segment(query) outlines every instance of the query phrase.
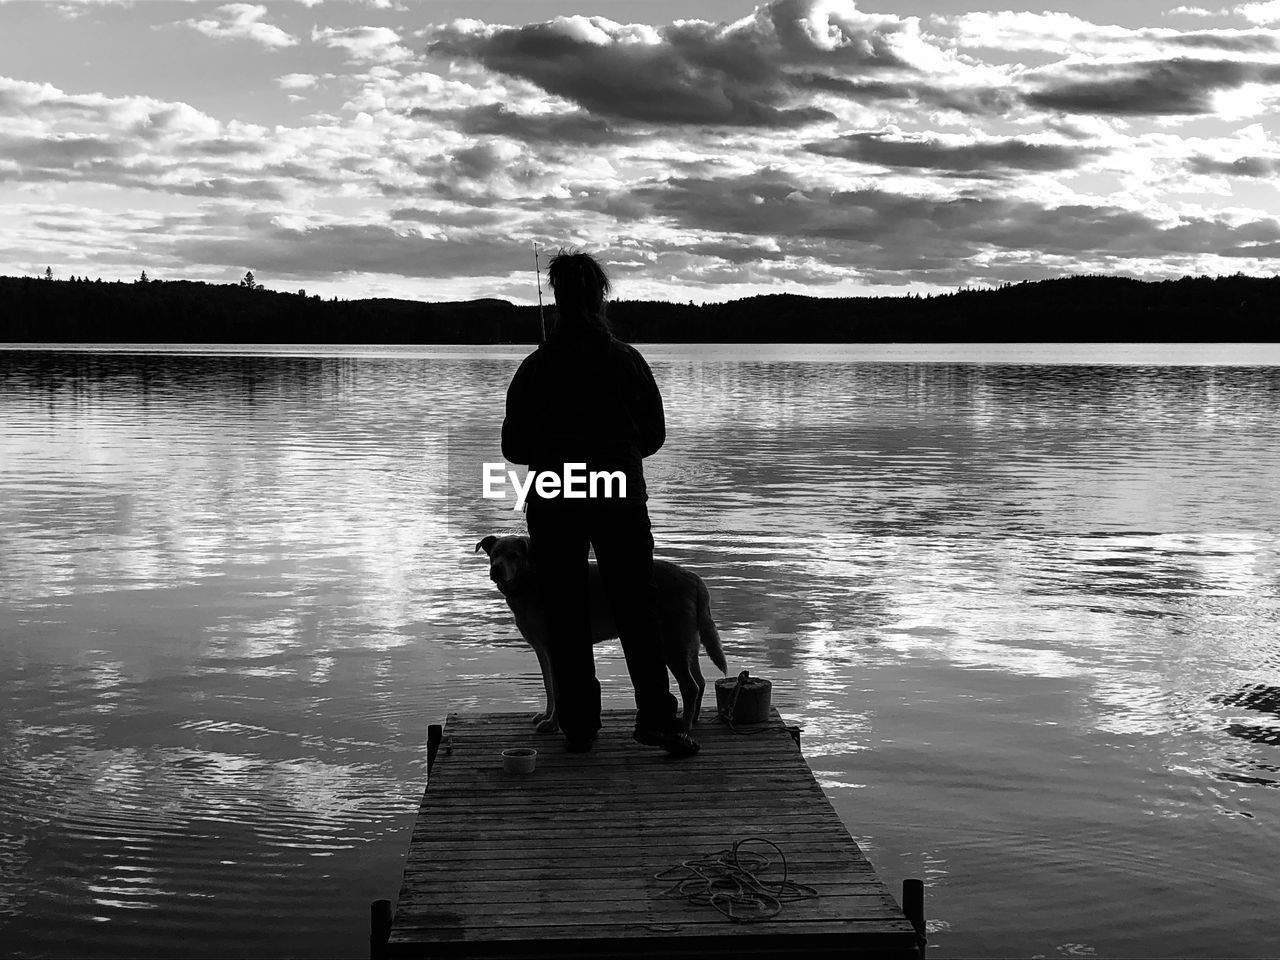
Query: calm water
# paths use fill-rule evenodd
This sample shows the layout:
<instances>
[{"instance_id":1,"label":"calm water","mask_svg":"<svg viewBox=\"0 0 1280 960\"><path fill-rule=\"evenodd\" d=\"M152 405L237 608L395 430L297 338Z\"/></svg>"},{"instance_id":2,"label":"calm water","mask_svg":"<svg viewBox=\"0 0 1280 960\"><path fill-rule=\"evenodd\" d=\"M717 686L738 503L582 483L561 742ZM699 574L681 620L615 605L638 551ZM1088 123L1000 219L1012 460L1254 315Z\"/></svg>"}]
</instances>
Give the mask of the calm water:
<instances>
[{"instance_id":1,"label":"calm water","mask_svg":"<svg viewBox=\"0 0 1280 960\"><path fill-rule=\"evenodd\" d=\"M934 956L1276 956L1280 943L1274 903L1280 832L1280 354L1276 347L880 347L645 348L668 402L669 444L648 466L659 551L706 577L731 664L773 679L775 706L804 727L805 752L840 815L896 892L905 876L926 878ZM508 504L480 499L476 463L497 458L501 399L522 348L317 352L304 349L212 355L0 352L0 940L17 956L365 955L368 901L394 895L424 775L425 727L452 709L535 709L542 693L536 666L472 548L481 535L520 527ZM597 653L608 705L628 705L626 672L616 643Z\"/></svg>"}]
</instances>

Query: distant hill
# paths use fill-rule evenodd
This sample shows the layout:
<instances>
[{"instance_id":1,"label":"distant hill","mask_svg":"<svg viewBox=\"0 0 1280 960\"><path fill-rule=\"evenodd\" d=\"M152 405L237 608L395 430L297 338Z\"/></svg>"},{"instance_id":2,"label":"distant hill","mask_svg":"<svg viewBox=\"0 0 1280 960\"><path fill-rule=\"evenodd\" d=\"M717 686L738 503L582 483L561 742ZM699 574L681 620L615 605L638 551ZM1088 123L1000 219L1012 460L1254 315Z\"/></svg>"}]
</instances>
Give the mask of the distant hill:
<instances>
[{"instance_id":1,"label":"distant hill","mask_svg":"<svg viewBox=\"0 0 1280 960\"><path fill-rule=\"evenodd\" d=\"M1280 279L1237 276L1147 282L1118 277L1078 276L931 296L832 298L771 294L703 306L651 301L616 301L608 309L617 336L632 342L1265 342L1280 340ZM335 300L257 288L186 281L114 282L0 277L0 342L399 344L454 343L537 343L539 336L539 309L496 299L435 303L391 299Z\"/></svg>"}]
</instances>

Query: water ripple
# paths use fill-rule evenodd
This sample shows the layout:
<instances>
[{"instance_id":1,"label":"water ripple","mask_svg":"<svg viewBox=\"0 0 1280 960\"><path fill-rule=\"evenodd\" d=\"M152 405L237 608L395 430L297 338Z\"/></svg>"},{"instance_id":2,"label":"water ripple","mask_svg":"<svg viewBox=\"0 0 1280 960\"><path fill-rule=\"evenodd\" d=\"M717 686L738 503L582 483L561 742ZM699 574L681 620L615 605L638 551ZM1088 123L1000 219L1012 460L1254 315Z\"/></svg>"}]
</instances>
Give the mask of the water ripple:
<instances>
[{"instance_id":1,"label":"water ripple","mask_svg":"<svg viewBox=\"0 0 1280 960\"><path fill-rule=\"evenodd\" d=\"M1119 347L1111 358L1078 346L958 348L949 356L898 345L818 351L770 346L647 350L667 401L668 445L646 465L658 550L705 577L731 666L774 679L774 705L804 727L803 746L829 796L890 883L917 875L929 882L934 954L986 953L995 941L1022 955L1069 956L1268 951L1272 862L1280 853L1280 499L1280 375L1223 351L1199 366L1185 348ZM543 694L537 668L472 547L486 533L521 529L522 515L479 496L479 463L499 459L500 400L522 349L310 350L267 356L45 352L0 354L0 651L0 934L18 955L348 955L365 950L364 904L393 893L423 781L425 726L455 709L537 709ZM596 654L607 701L625 706L630 687L616 642Z\"/></svg>"}]
</instances>

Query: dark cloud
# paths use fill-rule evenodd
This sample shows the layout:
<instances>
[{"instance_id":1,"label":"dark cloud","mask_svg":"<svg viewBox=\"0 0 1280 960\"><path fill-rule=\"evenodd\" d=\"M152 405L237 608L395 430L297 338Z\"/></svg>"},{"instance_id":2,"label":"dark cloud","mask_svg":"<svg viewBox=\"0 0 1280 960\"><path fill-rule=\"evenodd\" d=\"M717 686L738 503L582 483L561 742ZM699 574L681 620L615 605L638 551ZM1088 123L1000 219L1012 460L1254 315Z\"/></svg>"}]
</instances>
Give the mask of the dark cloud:
<instances>
[{"instance_id":1,"label":"dark cloud","mask_svg":"<svg viewBox=\"0 0 1280 960\"><path fill-rule=\"evenodd\" d=\"M223 226L222 216L211 207L206 207L198 213L172 213L161 216L152 222L135 222L130 227L130 234L151 234L167 238L180 232L190 232L193 228L212 227L217 230Z\"/></svg>"},{"instance_id":2,"label":"dark cloud","mask_svg":"<svg viewBox=\"0 0 1280 960\"><path fill-rule=\"evenodd\" d=\"M305 163L297 160L289 160L267 165L261 171L263 175L281 181L326 186L341 182L342 178L336 175L322 162L309 158L309 162ZM345 159L336 165L342 169L359 171L358 166Z\"/></svg>"},{"instance_id":3,"label":"dark cloud","mask_svg":"<svg viewBox=\"0 0 1280 960\"><path fill-rule=\"evenodd\" d=\"M277 225L259 217L240 228L241 235L234 239L208 238L178 240L171 248L175 255L189 264L249 267L279 275L324 277L356 272L398 275L408 277L477 277L501 275L528 269L529 249L526 241L508 240L494 233L467 236L456 240L424 237L411 233L404 233L382 225L337 225L298 229Z\"/></svg>"},{"instance_id":4,"label":"dark cloud","mask_svg":"<svg viewBox=\"0 0 1280 960\"><path fill-rule=\"evenodd\" d=\"M1074 113L1114 115L1178 115L1210 113L1213 108L1213 96L1217 91L1234 89L1251 82L1280 83L1280 66L1270 64L1183 58L1169 60L1074 67L1051 79L1038 90L1025 96L1025 101L1032 106Z\"/></svg>"},{"instance_id":5,"label":"dark cloud","mask_svg":"<svg viewBox=\"0 0 1280 960\"><path fill-rule=\"evenodd\" d=\"M920 103L969 115L1002 116L1012 112L1018 103L1018 97L1011 88L976 87L968 88L942 88L920 84L912 87L912 95Z\"/></svg>"},{"instance_id":6,"label":"dark cloud","mask_svg":"<svg viewBox=\"0 0 1280 960\"><path fill-rule=\"evenodd\" d=\"M389 215L392 222L413 222L429 224L435 226L447 226L469 228L491 227L510 223L511 215L506 211L478 209L467 206L453 206L441 209L426 209L414 207L405 207L393 209Z\"/></svg>"},{"instance_id":7,"label":"dark cloud","mask_svg":"<svg viewBox=\"0 0 1280 960\"><path fill-rule=\"evenodd\" d=\"M0 136L0 154L17 163L16 171L0 170L0 182L92 183L196 197L280 200L285 198L279 181L265 176L201 175L185 169L181 180L168 175L175 170L162 159L139 156L131 145L99 137L60 137Z\"/></svg>"},{"instance_id":8,"label":"dark cloud","mask_svg":"<svg viewBox=\"0 0 1280 960\"><path fill-rule=\"evenodd\" d=\"M437 178L427 183L426 188L437 199L461 204L478 209L495 207L498 203L498 199L487 191L487 184L481 183L461 182L456 179ZM407 197L421 197L425 188L416 184L405 186L390 184L380 184L380 192L385 196L394 198Z\"/></svg>"},{"instance_id":9,"label":"dark cloud","mask_svg":"<svg viewBox=\"0 0 1280 960\"><path fill-rule=\"evenodd\" d=\"M61 233L70 233L79 234L84 233L86 229L85 225L81 223L61 222L47 220L37 219L33 221L33 225L42 230Z\"/></svg>"},{"instance_id":10,"label":"dark cloud","mask_svg":"<svg viewBox=\"0 0 1280 960\"><path fill-rule=\"evenodd\" d=\"M831 119L830 113L797 97L798 92L827 86L838 89L844 75L911 69L898 52L894 40L908 28L896 18L860 14L852 6L826 11L811 0L777 0L758 8L751 19L730 25L693 20L668 25L656 31L656 42L602 18L565 18L517 27L482 28L470 21L430 30L429 54L474 60L495 71L527 80L600 116L652 123L788 128Z\"/></svg>"},{"instance_id":11,"label":"dark cloud","mask_svg":"<svg viewBox=\"0 0 1280 960\"><path fill-rule=\"evenodd\" d=\"M1217 160L1198 154L1189 161L1188 168L1191 172L1198 174L1225 175L1256 178L1269 177L1280 174L1280 159L1260 157L1241 157L1233 161Z\"/></svg>"},{"instance_id":12,"label":"dark cloud","mask_svg":"<svg viewBox=\"0 0 1280 960\"><path fill-rule=\"evenodd\" d=\"M417 118L442 119L449 121L461 132L468 135L505 137L530 143L593 146L618 143L634 139L633 135L618 130L610 124L585 112L541 114L522 114L496 103L455 111L444 111L422 108L411 109L410 116Z\"/></svg>"},{"instance_id":13,"label":"dark cloud","mask_svg":"<svg viewBox=\"0 0 1280 960\"><path fill-rule=\"evenodd\" d=\"M1116 270L1128 260L1202 254L1259 257L1260 244L1280 242L1280 222L1267 218L1236 225L1224 218L1193 218L1171 226L1141 213L1112 206L1074 205L1050 206L1024 199L973 195L945 198L911 196L870 189L843 191L807 186L785 171L766 169L745 177L712 179L683 178L647 183L630 191L630 201L646 209L644 219L660 218L680 227L747 237L770 237L791 257L808 257L863 273L902 273L902 278L880 282L947 282L956 271L971 272L970 261L1008 253L1021 257L1059 256L1077 263L1103 262Z\"/></svg>"},{"instance_id":14,"label":"dark cloud","mask_svg":"<svg viewBox=\"0 0 1280 960\"><path fill-rule=\"evenodd\" d=\"M866 103L894 101L906 104L919 104L951 110L970 115L996 116L1010 113L1019 102L1015 92L1007 88L979 87L945 87L915 79L886 80L882 79L855 79L810 71L788 73L788 83L797 90L809 90L841 96L853 102Z\"/></svg>"},{"instance_id":15,"label":"dark cloud","mask_svg":"<svg viewBox=\"0 0 1280 960\"><path fill-rule=\"evenodd\" d=\"M174 185L154 186L150 189L161 189L181 195L223 199L280 201L286 198L279 182L270 179L256 178L237 178L222 176L217 176ZM141 186L135 182L134 186Z\"/></svg>"},{"instance_id":16,"label":"dark cloud","mask_svg":"<svg viewBox=\"0 0 1280 960\"><path fill-rule=\"evenodd\" d=\"M453 156L453 168L458 175L468 179L487 179L504 168L506 161L500 151L491 143L479 143L472 146L457 150Z\"/></svg>"},{"instance_id":17,"label":"dark cloud","mask_svg":"<svg viewBox=\"0 0 1280 960\"><path fill-rule=\"evenodd\" d=\"M1268 53L1280 50L1280 38L1271 33L1231 33L1207 31L1162 37L1160 41L1176 46L1219 50L1242 53Z\"/></svg>"},{"instance_id":18,"label":"dark cloud","mask_svg":"<svg viewBox=\"0 0 1280 960\"><path fill-rule=\"evenodd\" d=\"M839 95L854 100L906 99L911 93L911 86L903 83L873 80L861 80L810 70L801 70L785 73L787 84L796 90L808 90Z\"/></svg>"},{"instance_id":19,"label":"dark cloud","mask_svg":"<svg viewBox=\"0 0 1280 960\"><path fill-rule=\"evenodd\" d=\"M167 169L159 165L145 162L125 163L109 160L96 160L90 162L63 167L24 167L14 174L0 169L0 182L90 183L103 184L124 188L206 198L269 201L281 201L287 197L279 182L261 177L189 176L181 181L163 179Z\"/></svg>"},{"instance_id":20,"label":"dark cloud","mask_svg":"<svg viewBox=\"0 0 1280 960\"><path fill-rule=\"evenodd\" d=\"M681 249L691 255L701 257L710 257L729 264L758 264L764 261L780 262L786 259L786 253L780 250L762 248L749 242L732 242L726 241L705 241L692 244Z\"/></svg>"},{"instance_id":21,"label":"dark cloud","mask_svg":"<svg viewBox=\"0 0 1280 960\"><path fill-rule=\"evenodd\" d=\"M218 138L197 140L184 144L181 149L186 154L196 156L215 156L219 157L264 154L270 147L263 139L239 137L220 137Z\"/></svg>"},{"instance_id":22,"label":"dark cloud","mask_svg":"<svg viewBox=\"0 0 1280 960\"><path fill-rule=\"evenodd\" d=\"M829 118L829 113L810 107L788 108L782 90L767 84L745 84L722 72L714 71L682 58L668 45L610 43L604 46L573 38L554 22L501 30L486 38L459 32L437 40L429 47L430 52L474 58L492 70L525 79L598 115L654 123L678 123L741 126L791 127Z\"/></svg>"},{"instance_id":23,"label":"dark cloud","mask_svg":"<svg viewBox=\"0 0 1280 960\"><path fill-rule=\"evenodd\" d=\"M1024 171L1048 171L1073 169L1089 158L1104 153L1103 149L1076 145L1034 143L1018 138L953 145L930 138L896 138L884 133L867 132L846 135L837 139L806 144L804 149L813 153L895 168L927 169L978 175L993 175Z\"/></svg>"},{"instance_id":24,"label":"dark cloud","mask_svg":"<svg viewBox=\"0 0 1280 960\"><path fill-rule=\"evenodd\" d=\"M1273 259L1280 258L1280 242L1257 244L1250 247L1226 251L1223 256L1242 258L1254 258Z\"/></svg>"},{"instance_id":25,"label":"dark cloud","mask_svg":"<svg viewBox=\"0 0 1280 960\"><path fill-rule=\"evenodd\" d=\"M125 152L119 143L100 136L18 136L0 135L0 155L17 164L22 169L66 169L89 164L95 161L118 158Z\"/></svg>"}]
</instances>

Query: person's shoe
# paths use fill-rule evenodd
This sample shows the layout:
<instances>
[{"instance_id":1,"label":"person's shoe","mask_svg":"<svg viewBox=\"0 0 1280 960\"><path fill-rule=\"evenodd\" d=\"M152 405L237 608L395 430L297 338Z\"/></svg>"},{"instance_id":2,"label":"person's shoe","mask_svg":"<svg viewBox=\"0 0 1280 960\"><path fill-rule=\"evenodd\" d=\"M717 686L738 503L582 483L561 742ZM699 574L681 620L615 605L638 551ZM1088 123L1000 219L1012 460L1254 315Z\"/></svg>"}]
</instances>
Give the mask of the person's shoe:
<instances>
[{"instance_id":1,"label":"person's shoe","mask_svg":"<svg viewBox=\"0 0 1280 960\"><path fill-rule=\"evenodd\" d=\"M635 741L644 745L661 747L674 757L687 757L697 754L700 749L700 744L688 734L678 730L665 732L637 727L634 732L633 737Z\"/></svg>"},{"instance_id":2,"label":"person's shoe","mask_svg":"<svg viewBox=\"0 0 1280 960\"><path fill-rule=\"evenodd\" d=\"M597 734L593 733L584 737L565 737L565 748L567 752L574 753L582 753L589 752L597 738Z\"/></svg>"}]
</instances>

